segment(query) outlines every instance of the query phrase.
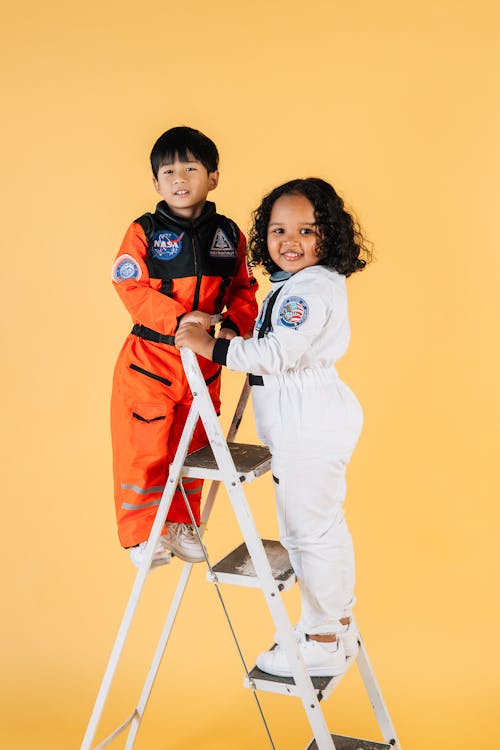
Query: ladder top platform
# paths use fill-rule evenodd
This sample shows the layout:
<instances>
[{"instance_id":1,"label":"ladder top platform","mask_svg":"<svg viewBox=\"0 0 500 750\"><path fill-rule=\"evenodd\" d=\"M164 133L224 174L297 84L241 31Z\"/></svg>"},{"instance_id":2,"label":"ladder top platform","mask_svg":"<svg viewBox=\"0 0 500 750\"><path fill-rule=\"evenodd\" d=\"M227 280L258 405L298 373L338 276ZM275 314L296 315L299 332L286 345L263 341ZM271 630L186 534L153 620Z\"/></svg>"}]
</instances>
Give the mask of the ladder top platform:
<instances>
[{"instance_id":1,"label":"ladder top platform","mask_svg":"<svg viewBox=\"0 0 500 750\"><path fill-rule=\"evenodd\" d=\"M249 482L259 477L270 469L271 461L271 454L266 446L228 442L227 444L241 481ZM186 477L200 478L216 480L223 480L223 472L219 470L210 445L189 454L185 458L181 474Z\"/></svg>"}]
</instances>

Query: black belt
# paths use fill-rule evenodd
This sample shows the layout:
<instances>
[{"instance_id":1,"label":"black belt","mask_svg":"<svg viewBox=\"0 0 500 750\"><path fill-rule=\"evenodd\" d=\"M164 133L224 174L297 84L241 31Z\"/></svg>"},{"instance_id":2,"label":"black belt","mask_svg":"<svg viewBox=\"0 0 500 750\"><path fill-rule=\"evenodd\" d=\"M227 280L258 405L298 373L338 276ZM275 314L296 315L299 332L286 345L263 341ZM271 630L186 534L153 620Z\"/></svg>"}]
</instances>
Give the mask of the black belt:
<instances>
[{"instance_id":1,"label":"black belt","mask_svg":"<svg viewBox=\"0 0 500 750\"><path fill-rule=\"evenodd\" d=\"M165 335L146 327L135 323L131 332L132 334L153 342L165 344L173 346L175 345L175 337L170 335Z\"/></svg>"},{"instance_id":2,"label":"black belt","mask_svg":"<svg viewBox=\"0 0 500 750\"><path fill-rule=\"evenodd\" d=\"M252 386L263 386L264 384L263 377L259 375L257 375L249 374L249 385Z\"/></svg>"},{"instance_id":3,"label":"black belt","mask_svg":"<svg viewBox=\"0 0 500 750\"><path fill-rule=\"evenodd\" d=\"M158 343L162 343L174 346L175 344L175 337L161 334L151 329L141 325L135 324L132 329L131 333L145 339ZM220 366L217 371L212 376L205 380L206 385L212 384L220 375L222 369ZM152 375L153 378L158 376ZM133 369L137 369L137 367L133 367Z\"/></svg>"}]
</instances>

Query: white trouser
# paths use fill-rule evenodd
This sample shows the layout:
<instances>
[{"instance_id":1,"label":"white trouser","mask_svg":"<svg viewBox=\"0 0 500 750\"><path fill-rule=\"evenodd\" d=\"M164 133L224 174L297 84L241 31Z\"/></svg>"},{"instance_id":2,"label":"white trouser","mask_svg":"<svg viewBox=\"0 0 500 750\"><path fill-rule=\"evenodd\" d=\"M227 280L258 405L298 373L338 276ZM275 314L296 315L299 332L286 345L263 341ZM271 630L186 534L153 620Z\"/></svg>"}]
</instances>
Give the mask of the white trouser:
<instances>
[{"instance_id":1,"label":"white trouser","mask_svg":"<svg viewBox=\"0 0 500 750\"><path fill-rule=\"evenodd\" d=\"M264 386L253 386L252 392L257 428L260 439L270 447L281 542L288 552L300 586L302 610L299 628L307 634L337 633L341 628L339 618L350 617L354 600L354 557L351 537L343 515L343 503L346 492L346 468L359 436L362 424L362 410L354 394L338 377L333 368L321 368L274 376L264 376Z\"/></svg>"}]
</instances>

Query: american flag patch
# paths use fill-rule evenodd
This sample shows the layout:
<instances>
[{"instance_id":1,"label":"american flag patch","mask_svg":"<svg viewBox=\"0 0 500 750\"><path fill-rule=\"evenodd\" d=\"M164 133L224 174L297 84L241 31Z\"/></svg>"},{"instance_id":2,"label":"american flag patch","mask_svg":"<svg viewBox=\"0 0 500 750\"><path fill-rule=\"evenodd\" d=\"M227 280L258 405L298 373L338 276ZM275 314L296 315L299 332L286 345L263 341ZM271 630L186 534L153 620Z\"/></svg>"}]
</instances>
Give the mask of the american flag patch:
<instances>
[{"instance_id":1,"label":"american flag patch","mask_svg":"<svg viewBox=\"0 0 500 750\"><path fill-rule=\"evenodd\" d=\"M308 305L304 299L296 296L285 298L280 307L278 315L279 322L286 327L291 328L295 328L304 323L308 316Z\"/></svg>"}]
</instances>

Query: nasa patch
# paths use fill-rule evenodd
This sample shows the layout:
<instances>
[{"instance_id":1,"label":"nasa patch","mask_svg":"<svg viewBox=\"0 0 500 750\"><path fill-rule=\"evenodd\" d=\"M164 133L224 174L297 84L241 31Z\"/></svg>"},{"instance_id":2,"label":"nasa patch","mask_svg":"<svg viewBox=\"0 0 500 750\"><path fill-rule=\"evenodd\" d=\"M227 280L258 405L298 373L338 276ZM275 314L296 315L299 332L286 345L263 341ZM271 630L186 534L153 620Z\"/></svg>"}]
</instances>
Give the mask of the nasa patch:
<instances>
[{"instance_id":1,"label":"nasa patch","mask_svg":"<svg viewBox=\"0 0 500 750\"><path fill-rule=\"evenodd\" d=\"M215 236L210 249L210 256L220 258L232 258L236 256L236 250L220 227L219 227L216 232Z\"/></svg>"},{"instance_id":2,"label":"nasa patch","mask_svg":"<svg viewBox=\"0 0 500 750\"><path fill-rule=\"evenodd\" d=\"M135 259L128 254L120 255L115 262L112 269L112 279L117 283L128 281L132 279L139 281L143 273L142 272L141 268Z\"/></svg>"},{"instance_id":3,"label":"nasa patch","mask_svg":"<svg viewBox=\"0 0 500 750\"><path fill-rule=\"evenodd\" d=\"M184 232L178 235L170 231L156 231L153 236L151 246L151 251L154 257L164 260L171 260L179 255L182 249L182 239L184 235Z\"/></svg>"},{"instance_id":4,"label":"nasa patch","mask_svg":"<svg viewBox=\"0 0 500 750\"><path fill-rule=\"evenodd\" d=\"M280 308L278 314L279 322L284 326L290 328L296 328L305 322L308 316L309 309L306 301L302 298L296 296L292 296L285 299Z\"/></svg>"}]
</instances>

